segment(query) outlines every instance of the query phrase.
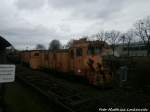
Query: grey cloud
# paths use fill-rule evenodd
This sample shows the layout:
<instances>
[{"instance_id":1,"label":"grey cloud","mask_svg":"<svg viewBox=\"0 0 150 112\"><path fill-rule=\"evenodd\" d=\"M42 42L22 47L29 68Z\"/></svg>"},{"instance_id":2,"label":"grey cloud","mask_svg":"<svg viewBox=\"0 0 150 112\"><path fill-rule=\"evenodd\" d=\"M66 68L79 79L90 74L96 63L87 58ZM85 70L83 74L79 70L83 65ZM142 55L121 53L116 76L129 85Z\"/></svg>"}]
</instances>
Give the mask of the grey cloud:
<instances>
[{"instance_id":1,"label":"grey cloud","mask_svg":"<svg viewBox=\"0 0 150 112\"><path fill-rule=\"evenodd\" d=\"M15 47L19 47L23 48L27 46L31 46L32 47L39 43L46 45L48 45L49 41L53 39L58 39L62 41L66 41L73 37L78 37L83 35L81 34L87 34L91 33L96 32L100 29L105 29L115 28L122 29L129 26L129 23L134 22L133 20L149 14L150 9L148 8L149 0L92 0L10 0L0 0L1 7L0 8L0 35L4 36L7 40L11 42ZM124 13L121 13L123 9ZM137 9L136 5L139 6Z\"/></svg>"},{"instance_id":2,"label":"grey cloud","mask_svg":"<svg viewBox=\"0 0 150 112\"><path fill-rule=\"evenodd\" d=\"M43 35L43 36L51 34L53 31L53 33L56 31L52 30L49 30L46 28L42 26L39 26L38 24L38 26L31 28L19 27L21 28L17 27L19 28L15 27L17 28L12 27L14 28L8 28L1 31L2 32L6 35L19 36L31 37L34 36L34 37Z\"/></svg>"},{"instance_id":3,"label":"grey cloud","mask_svg":"<svg viewBox=\"0 0 150 112\"><path fill-rule=\"evenodd\" d=\"M48 45L49 41L54 38L56 38L60 39L60 36L58 32L55 30L58 30L53 28L53 27L48 28L42 25L36 24L38 25L33 25L32 22L27 21L22 14L20 17L20 10L15 9L14 4L16 3L12 2L12 3L6 0L2 1L0 1L0 2L2 5L0 8L0 35L4 36L7 40L11 42L13 46L20 49L26 46L30 46L32 47L39 43ZM33 0L35 5L37 5L38 0ZM18 0L20 1L22 0ZM34 2L36 1L36 3Z\"/></svg>"},{"instance_id":4,"label":"grey cloud","mask_svg":"<svg viewBox=\"0 0 150 112\"><path fill-rule=\"evenodd\" d=\"M45 27L41 25L35 25L37 26L32 27L34 26L23 27L25 26L19 26L8 28L9 27L1 28L0 29L0 34L6 38L6 39L12 43L14 47L18 47L19 49L22 49L24 45L24 49L27 46L31 47L29 48L34 48L32 47L39 43L44 44L46 47L50 41L55 38L56 39L61 39L61 37L57 31L55 30L57 29L49 28ZM17 46L21 46L19 47Z\"/></svg>"},{"instance_id":5,"label":"grey cloud","mask_svg":"<svg viewBox=\"0 0 150 112\"><path fill-rule=\"evenodd\" d=\"M64 32L66 32L66 33L71 31L70 28L70 26L69 25L61 24L63 25L59 25L60 30Z\"/></svg>"},{"instance_id":6,"label":"grey cloud","mask_svg":"<svg viewBox=\"0 0 150 112\"><path fill-rule=\"evenodd\" d=\"M82 0L78 1L76 0L48 0L49 5L55 8L71 8L81 6L81 5L93 2L98 1L96 0Z\"/></svg>"},{"instance_id":7,"label":"grey cloud","mask_svg":"<svg viewBox=\"0 0 150 112\"><path fill-rule=\"evenodd\" d=\"M79 19L81 18L88 19L106 19L106 18L111 16L115 13L118 12L123 9L125 4L126 0L79 0L81 1L73 0L49 0L49 2L50 6L51 6L57 9L61 9L61 8L72 11L72 14L70 16L71 19L77 19L75 18Z\"/></svg>"},{"instance_id":8,"label":"grey cloud","mask_svg":"<svg viewBox=\"0 0 150 112\"><path fill-rule=\"evenodd\" d=\"M19 9L32 10L41 8L45 3L45 0L17 0L16 3L16 5Z\"/></svg>"}]
</instances>

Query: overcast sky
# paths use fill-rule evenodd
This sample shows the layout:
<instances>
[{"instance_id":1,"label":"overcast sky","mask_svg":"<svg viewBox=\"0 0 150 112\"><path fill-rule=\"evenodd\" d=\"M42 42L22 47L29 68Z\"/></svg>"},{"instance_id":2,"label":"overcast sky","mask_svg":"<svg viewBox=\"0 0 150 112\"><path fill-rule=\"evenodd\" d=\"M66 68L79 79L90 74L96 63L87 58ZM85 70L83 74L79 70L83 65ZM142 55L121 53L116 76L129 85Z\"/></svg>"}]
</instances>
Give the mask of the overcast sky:
<instances>
[{"instance_id":1,"label":"overcast sky","mask_svg":"<svg viewBox=\"0 0 150 112\"><path fill-rule=\"evenodd\" d=\"M59 39L63 43L65 43L72 38L78 38L84 35L90 35L95 33L101 30L119 30L124 32L132 27L133 23L137 20L150 15L150 0L0 0L0 35L4 37L13 44L15 48L20 49L26 49L27 46L30 49L34 48L36 44L42 44L47 47L49 42L53 39Z\"/></svg>"}]
</instances>

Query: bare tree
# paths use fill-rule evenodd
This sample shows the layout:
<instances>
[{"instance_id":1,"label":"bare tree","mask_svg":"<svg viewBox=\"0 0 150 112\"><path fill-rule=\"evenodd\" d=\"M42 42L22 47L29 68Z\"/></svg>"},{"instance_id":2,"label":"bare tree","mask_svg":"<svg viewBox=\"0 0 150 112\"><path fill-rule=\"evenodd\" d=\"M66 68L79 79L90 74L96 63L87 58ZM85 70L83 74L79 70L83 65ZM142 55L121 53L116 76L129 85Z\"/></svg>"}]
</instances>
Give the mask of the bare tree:
<instances>
[{"instance_id":1,"label":"bare tree","mask_svg":"<svg viewBox=\"0 0 150 112\"><path fill-rule=\"evenodd\" d=\"M60 49L61 49L62 46L59 40L54 39L54 40L51 41L49 45L49 50L54 51Z\"/></svg>"},{"instance_id":2,"label":"bare tree","mask_svg":"<svg viewBox=\"0 0 150 112\"><path fill-rule=\"evenodd\" d=\"M120 35L120 32L118 31L113 30L109 32L106 32L106 37L107 35L108 40L111 45L113 52L113 57L114 55L115 50L116 46L117 42L118 43Z\"/></svg>"},{"instance_id":3,"label":"bare tree","mask_svg":"<svg viewBox=\"0 0 150 112\"><path fill-rule=\"evenodd\" d=\"M70 48L73 44L74 40L72 38L71 41L70 39L66 45L66 48Z\"/></svg>"},{"instance_id":4,"label":"bare tree","mask_svg":"<svg viewBox=\"0 0 150 112\"><path fill-rule=\"evenodd\" d=\"M36 50L46 50L45 46L41 44L37 44L36 46Z\"/></svg>"},{"instance_id":5,"label":"bare tree","mask_svg":"<svg viewBox=\"0 0 150 112\"><path fill-rule=\"evenodd\" d=\"M133 30L134 29L129 29L131 30L128 30L125 34L127 44L128 56L130 55L130 47L131 43L133 40L135 34Z\"/></svg>"},{"instance_id":6,"label":"bare tree","mask_svg":"<svg viewBox=\"0 0 150 112\"><path fill-rule=\"evenodd\" d=\"M96 34L97 39L101 41L106 41L107 40L106 35L104 31L100 31L100 32Z\"/></svg>"},{"instance_id":7,"label":"bare tree","mask_svg":"<svg viewBox=\"0 0 150 112\"><path fill-rule=\"evenodd\" d=\"M103 41L103 46L108 39L107 34L107 32L103 31L102 31L101 31L95 35L97 40L101 41L102 43Z\"/></svg>"},{"instance_id":8,"label":"bare tree","mask_svg":"<svg viewBox=\"0 0 150 112\"><path fill-rule=\"evenodd\" d=\"M146 18L145 18L142 20L137 21L134 25L136 35L140 37L144 44L147 50L147 56L149 56L150 52L150 16Z\"/></svg>"},{"instance_id":9,"label":"bare tree","mask_svg":"<svg viewBox=\"0 0 150 112\"><path fill-rule=\"evenodd\" d=\"M120 34L118 41L119 42L121 42L123 46L124 47L127 39L125 35L125 33L121 33L123 34Z\"/></svg>"}]
</instances>

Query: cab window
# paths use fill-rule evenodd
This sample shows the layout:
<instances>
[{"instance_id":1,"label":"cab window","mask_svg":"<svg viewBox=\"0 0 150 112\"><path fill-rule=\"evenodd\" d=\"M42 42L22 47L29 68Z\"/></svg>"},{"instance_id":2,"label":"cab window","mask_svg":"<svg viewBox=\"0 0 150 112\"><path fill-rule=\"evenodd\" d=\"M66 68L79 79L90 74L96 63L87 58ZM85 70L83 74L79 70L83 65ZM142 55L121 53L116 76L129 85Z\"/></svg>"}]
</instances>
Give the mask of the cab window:
<instances>
[{"instance_id":1,"label":"cab window","mask_svg":"<svg viewBox=\"0 0 150 112\"><path fill-rule=\"evenodd\" d=\"M34 53L34 56L39 56L39 53Z\"/></svg>"},{"instance_id":2,"label":"cab window","mask_svg":"<svg viewBox=\"0 0 150 112\"><path fill-rule=\"evenodd\" d=\"M94 49L95 53L96 54L100 54L101 52L101 48L96 48Z\"/></svg>"},{"instance_id":3,"label":"cab window","mask_svg":"<svg viewBox=\"0 0 150 112\"><path fill-rule=\"evenodd\" d=\"M77 48L76 51L76 55L77 57L82 56L83 53L82 48Z\"/></svg>"},{"instance_id":4,"label":"cab window","mask_svg":"<svg viewBox=\"0 0 150 112\"><path fill-rule=\"evenodd\" d=\"M72 50L71 49L70 54L70 55L73 60L74 56L74 51Z\"/></svg>"},{"instance_id":5,"label":"cab window","mask_svg":"<svg viewBox=\"0 0 150 112\"><path fill-rule=\"evenodd\" d=\"M91 47L89 48L88 49L88 55L93 55L94 53L94 49L95 48Z\"/></svg>"},{"instance_id":6,"label":"cab window","mask_svg":"<svg viewBox=\"0 0 150 112\"><path fill-rule=\"evenodd\" d=\"M100 54L101 52L101 48L97 47L89 47L88 50L87 54L90 55Z\"/></svg>"}]
</instances>

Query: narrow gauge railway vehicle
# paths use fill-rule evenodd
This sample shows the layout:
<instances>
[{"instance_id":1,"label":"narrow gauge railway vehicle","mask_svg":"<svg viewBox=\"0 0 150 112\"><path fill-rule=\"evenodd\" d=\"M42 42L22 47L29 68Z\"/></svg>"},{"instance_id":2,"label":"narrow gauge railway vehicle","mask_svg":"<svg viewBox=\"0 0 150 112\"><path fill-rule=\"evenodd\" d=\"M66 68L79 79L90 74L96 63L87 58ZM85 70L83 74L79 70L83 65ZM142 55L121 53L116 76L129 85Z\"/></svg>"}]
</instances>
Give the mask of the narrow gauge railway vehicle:
<instances>
[{"instance_id":1,"label":"narrow gauge railway vehicle","mask_svg":"<svg viewBox=\"0 0 150 112\"><path fill-rule=\"evenodd\" d=\"M90 84L95 85L106 85L111 83L112 81L112 73L109 67L110 66L104 65L103 61L103 57L110 54L111 52L111 50L107 43L106 43L102 41L87 41L85 37L85 39L75 40L73 43L72 48L71 46L69 50L70 58L69 60L70 64L70 69L75 72L75 74L84 76L85 77L88 79Z\"/></svg>"},{"instance_id":2,"label":"narrow gauge railway vehicle","mask_svg":"<svg viewBox=\"0 0 150 112\"><path fill-rule=\"evenodd\" d=\"M44 68L56 70L62 72L74 72L75 75L78 75L87 78L90 84L98 86L112 85L113 74L109 66L105 65L103 62L103 57L108 55L111 53L111 49L108 44L102 41L88 41L85 37L84 39L76 40L75 39L69 49L64 49L53 51L38 51L40 50L27 51L21 52L21 57L22 61L29 64L32 69L44 69Z\"/></svg>"}]
</instances>

